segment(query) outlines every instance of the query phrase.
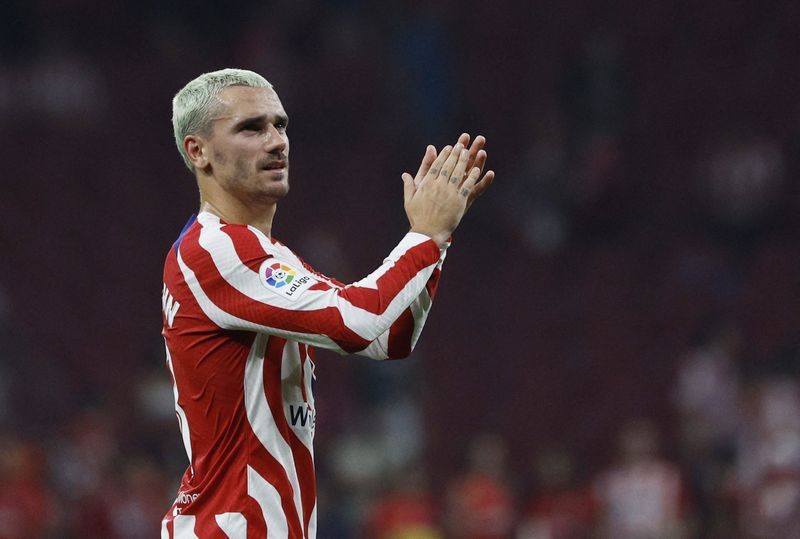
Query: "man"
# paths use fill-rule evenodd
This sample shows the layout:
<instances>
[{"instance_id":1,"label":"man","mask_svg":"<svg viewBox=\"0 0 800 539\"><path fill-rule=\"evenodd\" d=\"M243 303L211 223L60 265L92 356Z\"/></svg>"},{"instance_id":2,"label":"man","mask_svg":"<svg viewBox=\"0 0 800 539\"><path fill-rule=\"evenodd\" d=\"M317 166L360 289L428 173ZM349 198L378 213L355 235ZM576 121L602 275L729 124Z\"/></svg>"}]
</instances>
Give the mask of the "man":
<instances>
[{"instance_id":1,"label":"man","mask_svg":"<svg viewBox=\"0 0 800 539\"><path fill-rule=\"evenodd\" d=\"M372 274L348 286L315 271L270 234L278 201L288 194L289 144L287 133L288 117L274 89L263 77L249 71L227 69L199 76L180 90L173 100L173 124L177 148L197 179L201 200L199 216L190 220L166 257L162 295L163 327L179 425L190 464L183 478L176 501L162 522L161 538L313 538L316 534L316 495L312 444L315 416L312 382L314 375L313 346L378 358L404 358L414 348L430 308L449 239L470 203L494 180L492 171L480 178L486 157L480 136L467 151L468 135L463 135L453 148L427 149L416 178L404 173L404 206L412 229Z\"/></svg>"}]
</instances>

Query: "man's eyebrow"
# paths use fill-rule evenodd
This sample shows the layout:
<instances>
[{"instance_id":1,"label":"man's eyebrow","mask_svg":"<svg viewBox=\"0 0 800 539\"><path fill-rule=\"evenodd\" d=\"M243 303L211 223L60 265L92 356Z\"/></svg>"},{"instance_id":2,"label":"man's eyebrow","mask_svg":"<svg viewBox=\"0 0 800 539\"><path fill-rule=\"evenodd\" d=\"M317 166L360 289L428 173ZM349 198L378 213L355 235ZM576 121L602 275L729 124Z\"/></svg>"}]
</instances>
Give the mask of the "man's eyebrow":
<instances>
[{"instance_id":1,"label":"man's eyebrow","mask_svg":"<svg viewBox=\"0 0 800 539\"><path fill-rule=\"evenodd\" d=\"M240 128L250 124L266 123L269 117L266 115L260 115L256 116L246 117L234 123L234 129ZM288 116L284 114L275 114L274 118L276 122L282 122L286 125L288 122ZM217 119L223 119L222 117Z\"/></svg>"}]
</instances>

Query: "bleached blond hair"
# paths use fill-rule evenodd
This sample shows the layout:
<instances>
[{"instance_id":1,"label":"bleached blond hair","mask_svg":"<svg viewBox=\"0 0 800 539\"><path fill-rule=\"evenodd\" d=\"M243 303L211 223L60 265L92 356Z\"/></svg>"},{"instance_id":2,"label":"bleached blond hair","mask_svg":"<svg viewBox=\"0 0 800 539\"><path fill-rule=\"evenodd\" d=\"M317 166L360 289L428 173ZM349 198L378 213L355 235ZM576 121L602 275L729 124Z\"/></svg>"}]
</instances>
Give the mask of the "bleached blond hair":
<instances>
[{"instance_id":1,"label":"bleached blond hair","mask_svg":"<svg viewBox=\"0 0 800 539\"><path fill-rule=\"evenodd\" d=\"M218 108L219 102L216 96L224 89L231 86L245 86L257 88L272 88L272 84L260 75L252 71L240 69L228 68L202 74L185 85L174 97L172 101L172 120L175 142L182 157L189 170L195 171L183 144L186 136L192 134L208 135L210 131L211 121Z\"/></svg>"}]
</instances>

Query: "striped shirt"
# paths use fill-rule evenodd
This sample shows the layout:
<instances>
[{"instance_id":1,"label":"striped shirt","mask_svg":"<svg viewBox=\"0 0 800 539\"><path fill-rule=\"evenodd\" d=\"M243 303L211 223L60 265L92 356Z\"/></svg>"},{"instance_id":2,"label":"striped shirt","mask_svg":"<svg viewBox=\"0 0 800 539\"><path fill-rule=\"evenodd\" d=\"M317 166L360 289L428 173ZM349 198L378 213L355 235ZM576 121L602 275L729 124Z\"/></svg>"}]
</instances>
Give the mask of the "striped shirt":
<instances>
[{"instance_id":1,"label":"striped shirt","mask_svg":"<svg viewBox=\"0 0 800 539\"><path fill-rule=\"evenodd\" d=\"M179 426L189 463L176 499L162 522L161 539L208 538L314 538L316 534L316 491L312 443L315 423L313 347L321 347L341 353L355 353L377 359L406 357L413 349L429 312L446 251L425 235L408 233L374 272L349 286L318 273L285 246L251 226L227 223L204 211L188 223L166 257L162 294L163 328Z\"/></svg>"}]
</instances>

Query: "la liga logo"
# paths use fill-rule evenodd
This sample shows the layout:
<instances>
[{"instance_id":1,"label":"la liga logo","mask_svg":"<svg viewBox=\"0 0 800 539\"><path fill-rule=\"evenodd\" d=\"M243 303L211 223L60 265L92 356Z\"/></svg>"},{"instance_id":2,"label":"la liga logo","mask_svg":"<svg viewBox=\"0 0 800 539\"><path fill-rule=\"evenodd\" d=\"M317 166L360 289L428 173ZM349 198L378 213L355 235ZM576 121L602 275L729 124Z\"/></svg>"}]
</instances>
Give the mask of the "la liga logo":
<instances>
[{"instance_id":1,"label":"la liga logo","mask_svg":"<svg viewBox=\"0 0 800 539\"><path fill-rule=\"evenodd\" d=\"M270 286L279 289L290 284L296 278L296 272L289 266L277 262L264 268L264 274L265 282Z\"/></svg>"}]
</instances>

